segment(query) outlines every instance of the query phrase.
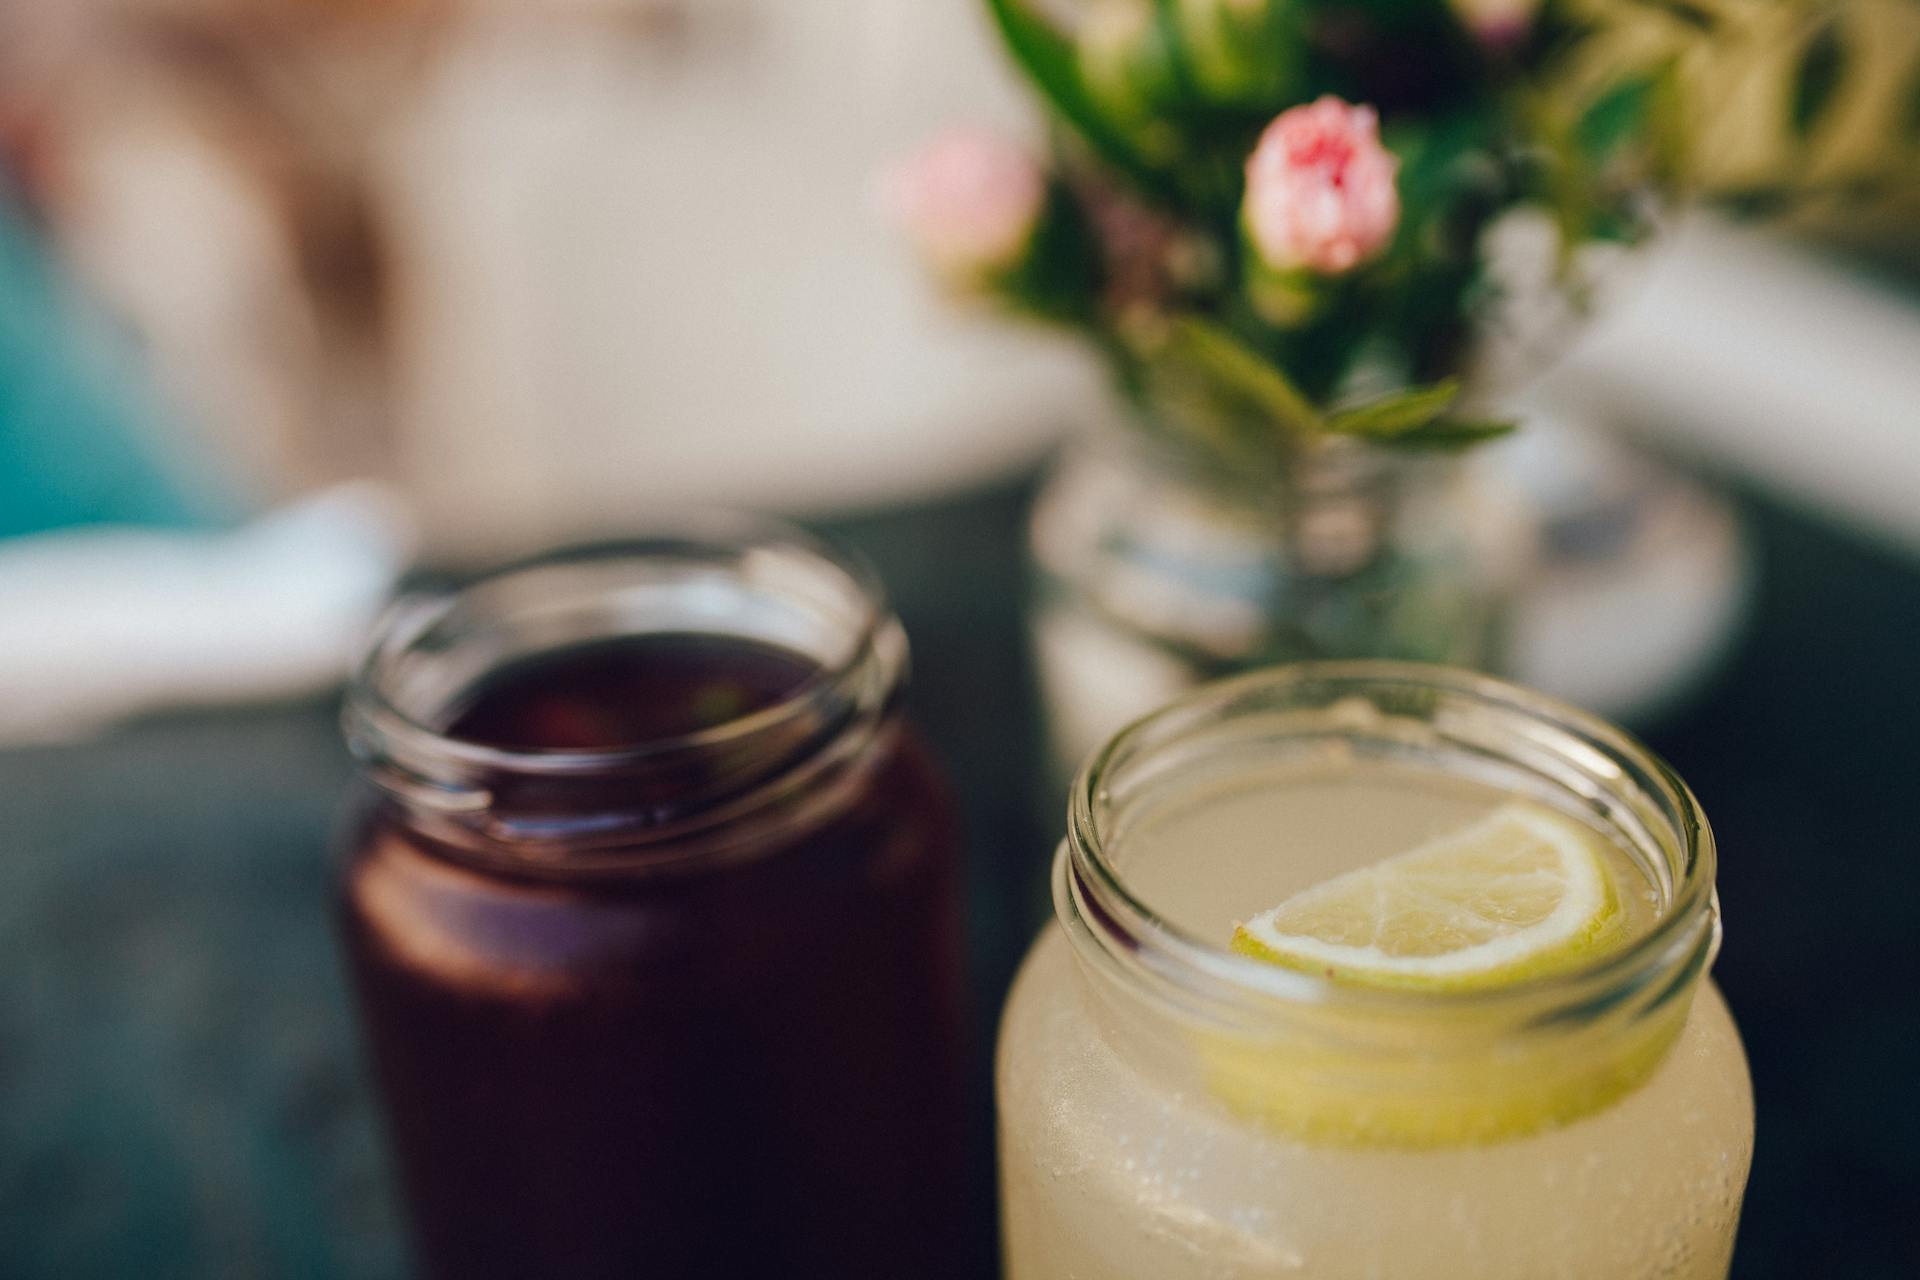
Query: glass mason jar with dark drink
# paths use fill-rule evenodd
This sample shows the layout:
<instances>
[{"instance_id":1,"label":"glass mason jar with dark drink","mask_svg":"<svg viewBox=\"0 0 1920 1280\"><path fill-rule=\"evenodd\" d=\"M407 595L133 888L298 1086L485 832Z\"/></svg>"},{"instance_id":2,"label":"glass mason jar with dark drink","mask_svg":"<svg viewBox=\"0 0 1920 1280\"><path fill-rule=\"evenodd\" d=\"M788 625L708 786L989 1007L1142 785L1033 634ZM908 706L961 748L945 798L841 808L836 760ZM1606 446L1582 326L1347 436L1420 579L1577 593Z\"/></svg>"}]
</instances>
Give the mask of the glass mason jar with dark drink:
<instances>
[{"instance_id":1,"label":"glass mason jar with dark drink","mask_svg":"<svg viewBox=\"0 0 1920 1280\"><path fill-rule=\"evenodd\" d=\"M350 832L340 895L346 946L425 1269L436 1276L944 1276L958 1267L966 1192L957 839L946 789L898 711L907 662L904 634L867 574L790 529L729 523L533 561L486 577L461 591L399 605L384 622L347 702L347 733L370 786Z\"/></svg>"}]
</instances>

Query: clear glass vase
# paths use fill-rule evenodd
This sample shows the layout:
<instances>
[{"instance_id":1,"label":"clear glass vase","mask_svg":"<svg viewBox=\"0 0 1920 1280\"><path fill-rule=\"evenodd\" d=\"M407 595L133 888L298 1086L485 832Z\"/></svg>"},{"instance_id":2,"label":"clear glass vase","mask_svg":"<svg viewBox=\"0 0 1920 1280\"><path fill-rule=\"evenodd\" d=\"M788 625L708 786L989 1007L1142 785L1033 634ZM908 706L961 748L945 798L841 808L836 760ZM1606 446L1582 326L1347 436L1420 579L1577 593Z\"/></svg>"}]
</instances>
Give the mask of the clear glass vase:
<instances>
[{"instance_id":1,"label":"clear glass vase","mask_svg":"<svg viewBox=\"0 0 1920 1280\"><path fill-rule=\"evenodd\" d=\"M1143 430L1113 428L1087 435L1066 448L1036 501L1030 529L1034 598L1030 621L1054 767L1065 778L1096 744L1128 722L1209 678L1279 662L1323 658L1392 658L1488 668L1498 664L1503 606L1515 576L1518 516L1510 499L1459 456L1399 454L1346 442L1284 457L1264 471L1235 468Z\"/></svg>"}]
</instances>

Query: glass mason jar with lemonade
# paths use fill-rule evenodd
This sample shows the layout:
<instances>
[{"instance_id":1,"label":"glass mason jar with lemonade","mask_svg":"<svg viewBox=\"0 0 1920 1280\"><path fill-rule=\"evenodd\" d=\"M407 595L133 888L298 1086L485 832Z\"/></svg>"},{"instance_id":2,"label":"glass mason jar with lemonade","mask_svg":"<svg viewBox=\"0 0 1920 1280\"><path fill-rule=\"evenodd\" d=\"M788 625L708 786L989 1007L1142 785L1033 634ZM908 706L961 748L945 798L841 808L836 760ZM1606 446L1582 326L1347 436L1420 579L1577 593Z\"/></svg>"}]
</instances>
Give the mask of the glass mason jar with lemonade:
<instances>
[{"instance_id":1,"label":"glass mason jar with lemonade","mask_svg":"<svg viewBox=\"0 0 1920 1280\"><path fill-rule=\"evenodd\" d=\"M1119 733L1081 771L1053 876L1056 913L1019 976L1001 1028L998 1086L1005 1249L1009 1280L1431 1277L1724 1280L1751 1155L1754 1113L1743 1050L1725 1005L1706 975L1720 941L1713 837L1693 796L1671 770L1628 736L1574 709L1497 680L1443 668L1391 663L1305 663L1212 684Z\"/></svg>"}]
</instances>

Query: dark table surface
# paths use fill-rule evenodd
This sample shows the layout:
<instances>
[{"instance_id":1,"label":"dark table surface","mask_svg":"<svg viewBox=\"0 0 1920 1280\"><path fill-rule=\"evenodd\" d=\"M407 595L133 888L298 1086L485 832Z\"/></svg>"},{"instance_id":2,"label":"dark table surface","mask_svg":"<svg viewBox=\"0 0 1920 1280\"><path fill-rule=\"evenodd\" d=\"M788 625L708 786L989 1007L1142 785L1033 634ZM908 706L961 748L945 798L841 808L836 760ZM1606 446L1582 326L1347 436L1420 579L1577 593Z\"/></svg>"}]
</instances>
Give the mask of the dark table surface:
<instances>
[{"instance_id":1,"label":"dark table surface","mask_svg":"<svg viewBox=\"0 0 1920 1280\"><path fill-rule=\"evenodd\" d=\"M405 1250L329 930L329 827L350 775L330 702L158 717L87 744L0 752L0 1277L404 1275ZM1720 833L1727 942L1716 971L1747 1042L1759 1105L1758 1147L1735 1266L1736 1277L1920 1277L1920 858L1914 786L1920 761L1920 565L1803 515L1743 494L1762 569L1754 623L1709 689L1646 735L1694 785ZM1023 486L1011 485L825 526L872 557L889 583L916 645L915 712L954 772L967 809L981 1132L987 1128L986 1062L994 1012L1041 910L1041 873L1060 824L1044 764L1021 614ZM993 1229L985 1155L978 1213L983 1245Z\"/></svg>"}]
</instances>

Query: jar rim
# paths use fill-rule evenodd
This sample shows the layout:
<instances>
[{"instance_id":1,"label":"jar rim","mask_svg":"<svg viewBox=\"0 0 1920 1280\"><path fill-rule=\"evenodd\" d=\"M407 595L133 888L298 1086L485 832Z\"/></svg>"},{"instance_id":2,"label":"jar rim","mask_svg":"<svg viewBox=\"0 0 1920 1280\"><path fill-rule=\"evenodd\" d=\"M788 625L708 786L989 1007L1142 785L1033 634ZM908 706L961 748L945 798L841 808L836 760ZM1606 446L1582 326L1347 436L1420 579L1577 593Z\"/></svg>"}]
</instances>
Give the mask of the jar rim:
<instances>
[{"instance_id":1,"label":"jar rim","mask_svg":"<svg viewBox=\"0 0 1920 1280\"><path fill-rule=\"evenodd\" d=\"M893 616L878 575L862 556L781 520L728 512L705 512L651 523L645 530L623 539L567 545L506 563L450 587L402 595L376 621L348 688L349 733L370 728L397 742L410 741L472 766L530 774L568 774L608 771L693 751L714 749L763 734L808 714L873 657ZM418 644L428 631L479 590L557 568L654 559L667 555L732 553L762 548L791 550L842 576L862 610L841 660L821 664L772 702L709 727L612 748L539 748L503 747L453 735L421 714L400 705L382 680L392 662Z\"/></svg>"},{"instance_id":2,"label":"jar rim","mask_svg":"<svg viewBox=\"0 0 1920 1280\"><path fill-rule=\"evenodd\" d=\"M519 867L580 871L710 860L715 847L747 848L759 824L822 803L892 721L907 674L907 641L873 570L855 555L778 520L705 512L659 522L632 539L564 547L396 602L379 622L349 690L341 718L350 749L374 786L432 832L470 855ZM812 661L814 669L770 703L702 728L609 747L549 748L502 746L453 735L443 726L450 709L482 679L515 659L601 640L678 632L744 639L790 648Z\"/></svg>"},{"instance_id":3,"label":"jar rim","mask_svg":"<svg viewBox=\"0 0 1920 1280\"><path fill-rule=\"evenodd\" d=\"M1078 951L1090 945L1109 965L1177 1000L1201 1000L1230 1016L1332 1007L1362 1015L1450 1017L1472 1011L1505 1025L1509 1013L1525 1024L1605 1008L1709 964L1719 938L1714 836L1695 797L1669 765L1632 735L1568 703L1494 677L1440 665L1377 660L1300 662L1215 681L1131 723L1111 738L1084 763L1071 790L1068 825L1055 879L1056 912ZM1170 746L1183 729L1231 714L1235 705L1314 687L1359 692L1396 690L1454 698L1562 735L1572 747L1616 769L1656 805L1669 837L1673 892L1648 930L1577 968L1486 989L1429 991L1359 986L1257 960L1203 938L1168 919L1140 897L1111 856L1099 813L1114 771L1130 753Z\"/></svg>"}]
</instances>

